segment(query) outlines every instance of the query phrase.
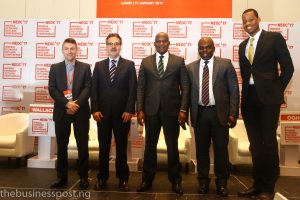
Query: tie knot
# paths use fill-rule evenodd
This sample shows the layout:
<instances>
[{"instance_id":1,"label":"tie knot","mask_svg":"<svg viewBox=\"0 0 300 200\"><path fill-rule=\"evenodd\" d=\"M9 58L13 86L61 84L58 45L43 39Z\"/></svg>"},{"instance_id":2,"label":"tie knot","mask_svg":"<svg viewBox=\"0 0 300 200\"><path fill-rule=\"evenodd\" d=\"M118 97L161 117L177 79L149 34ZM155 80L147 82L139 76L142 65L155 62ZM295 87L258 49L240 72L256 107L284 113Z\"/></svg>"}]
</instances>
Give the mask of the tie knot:
<instances>
[{"instance_id":1,"label":"tie knot","mask_svg":"<svg viewBox=\"0 0 300 200\"><path fill-rule=\"evenodd\" d=\"M111 60L111 61L113 65L116 64L116 60Z\"/></svg>"},{"instance_id":2,"label":"tie knot","mask_svg":"<svg viewBox=\"0 0 300 200\"><path fill-rule=\"evenodd\" d=\"M158 57L160 57L160 61L161 60L165 57L162 55Z\"/></svg>"},{"instance_id":3,"label":"tie knot","mask_svg":"<svg viewBox=\"0 0 300 200\"><path fill-rule=\"evenodd\" d=\"M210 62L207 60L204 61L205 65L206 65Z\"/></svg>"},{"instance_id":4,"label":"tie knot","mask_svg":"<svg viewBox=\"0 0 300 200\"><path fill-rule=\"evenodd\" d=\"M254 39L255 41L255 38L251 38L250 41L250 45L253 45Z\"/></svg>"}]
</instances>

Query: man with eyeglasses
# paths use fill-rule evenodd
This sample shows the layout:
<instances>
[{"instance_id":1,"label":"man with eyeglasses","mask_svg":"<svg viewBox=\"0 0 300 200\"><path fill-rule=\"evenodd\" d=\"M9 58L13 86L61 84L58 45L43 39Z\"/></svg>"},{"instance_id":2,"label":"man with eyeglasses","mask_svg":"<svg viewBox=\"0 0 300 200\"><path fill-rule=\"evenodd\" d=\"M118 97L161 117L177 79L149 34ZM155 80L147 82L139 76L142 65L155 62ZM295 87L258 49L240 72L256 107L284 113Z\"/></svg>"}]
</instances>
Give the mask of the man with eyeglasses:
<instances>
[{"instance_id":1,"label":"man with eyeglasses","mask_svg":"<svg viewBox=\"0 0 300 200\"><path fill-rule=\"evenodd\" d=\"M96 62L93 73L92 82L91 105L91 111L94 119L97 123L98 129L99 153L99 172L97 176L98 180L95 186L95 190L102 190L106 188L109 175L109 157L112 134L113 131L116 145L116 177L119 178L119 187L121 191L129 191L128 181L129 175L129 168L127 164L127 151L128 135L130 127L130 122L132 117L135 113L135 106L136 96L137 80L135 66L134 62L123 58L120 55L122 44L122 39L118 33L110 33L106 39L106 46L108 54L108 58L98 62Z\"/></svg>"},{"instance_id":2,"label":"man with eyeglasses","mask_svg":"<svg viewBox=\"0 0 300 200\"><path fill-rule=\"evenodd\" d=\"M236 120L239 112L239 91L238 82L235 70L230 60L214 56L215 48L212 38L202 37L198 43L198 52L201 58L187 65L191 85L190 102L191 124L194 128L195 135L196 149L197 167L199 186L198 191L201 195L209 192L209 185L210 181L209 174L210 165L209 150L212 139L214 151L214 172L216 176L215 182L217 190L216 191L217 195L224 197L228 196L227 183L229 176L229 159L227 146L229 141L229 128L233 128L236 124Z\"/></svg>"},{"instance_id":3,"label":"man with eyeglasses","mask_svg":"<svg viewBox=\"0 0 300 200\"><path fill-rule=\"evenodd\" d=\"M141 126L145 124L146 136L143 169L142 182L137 190L139 192L144 192L151 189L157 166L157 145L161 127L163 127L165 140L166 141L168 158L168 178L172 185L173 192L182 195L183 193L181 182L182 179L179 172L179 156L178 147L179 125L185 128L185 123L187 119L189 92L189 84L186 66L183 58L179 57L168 52L170 43L168 35L163 32L156 34L154 45L156 49L156 54L148 56L142 60L139 73L137 97L137 114L138 122Z\"/></svg>"}]
</instances>

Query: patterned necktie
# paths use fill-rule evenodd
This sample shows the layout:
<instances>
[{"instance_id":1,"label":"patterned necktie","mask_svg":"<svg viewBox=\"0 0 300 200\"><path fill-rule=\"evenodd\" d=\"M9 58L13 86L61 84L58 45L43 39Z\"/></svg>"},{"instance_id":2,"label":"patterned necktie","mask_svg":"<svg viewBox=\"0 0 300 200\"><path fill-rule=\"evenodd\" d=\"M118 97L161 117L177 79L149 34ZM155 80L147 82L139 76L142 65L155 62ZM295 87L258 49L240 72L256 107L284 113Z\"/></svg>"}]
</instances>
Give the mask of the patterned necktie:
<instances>
[{"instance_id":1,"label":"patterned necktie","mask_svg":"<svg viewBox=\"0 0 300 200\"><path fill-rule=\"evenodd\" d=\"M158 73L160 77L162 77L164 73L164 65L163 60L164 56L159 56L160 58L158 65Z\"/></svg>"},{"instance_id":2,"label":"patterned necktie","mask_svg":"<svg viewBox=\"0 0 300 200\"><path fill-rule=\"evenodd\" d=\"M205 63L203 70L202 79L202 104L205 106L209 104L209 75L208 62L210 62L206 60L204 63Z\"/></svg>"},{"instance_id":3,"label":"patterned necktie","mask_svg":"<svg viewBox=\"0 0 300 200\"><path fill-rule=\"evenodd\" d=\"M250 41L250 43L248 51L248 59L251 65L253 63L253 59L254 51L253 42L255 38L251 38Z\"/></svg>"},{"instance_id":4,"label":"patterned necktie","mask_svg":"<svg viewBox=\"0 0 300 200\"><path fill-rule=\"evenodd\" d=\"M116 67L116 60L111 60L112 65L111 66L109 71L111 83L113 83L115 75Z\"/></svg>"}]
</instances>

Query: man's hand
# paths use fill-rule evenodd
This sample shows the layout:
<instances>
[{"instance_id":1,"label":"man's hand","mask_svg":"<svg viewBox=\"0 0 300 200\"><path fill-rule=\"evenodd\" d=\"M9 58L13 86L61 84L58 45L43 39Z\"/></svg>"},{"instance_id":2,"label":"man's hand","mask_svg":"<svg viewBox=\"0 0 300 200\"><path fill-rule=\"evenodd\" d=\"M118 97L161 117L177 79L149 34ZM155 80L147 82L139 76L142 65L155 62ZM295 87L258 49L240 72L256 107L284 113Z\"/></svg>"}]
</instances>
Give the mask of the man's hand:
<instances>
[{"instance_id":1,"label":"man's hand","mask_svg":"<svg viewBox=\"0 0 300 200\"><path fill-rule=\"evenodd\" d=\"M234 128L236 125L236 118L234 116L230 115L228 118L227 125L229 128Z\"/></svg>"},{"instance_id":2,"label":"man's hand","mask_svg":"<svg viewBox=\"0 0 300 200\"><path fill-rule=\"evenodd\" d=\"M77 112L74 112L70 109L66 109L66 113L69 115L73 115Z\"/></svg>"},{"instance_id":3,"label":"man's hand","mask_svg":"<svg viewBox=\"0 0 300 200\"><path fill-rule=\"evenodd\" d=\"M101 122L103 117L102 113L100 112L95 112L91 115L93 115L93 119L98 122Z\"/></svg>"},{"instance_id":4,"label":"man's hand","mask_svg":"<svg viewBox=\"0 0 300 200\"><path fill-rule=\"evenodd\" d=\"M138 111L137 114L137 120L139 125L144 126L144 116L145 118L144 113L143 111Z\"/></svg>"},{"instance_id":5,"label":"man's hand","mask_svg":"<svg viewBox=\"0 0 300 200\"><path fill-rule=\"evenodd\" d=\"M181 127L185 130L186 130L186 128L185 124L187 121L187 116L186 112L180 111L178 117L178 121Z\"/></svg>"},{"instance_id":6,"label":"man's hand","mask_svg":"<svg viewBox=\"0 0 300 200\"><path fill-rule=\"evenodd\" d=\"M74 113L78 111L80 107L79 106L76 102L78 100L74 101L69 101L66 105L67 109L70 109L70 111L74 112Z\"/></svg>"},{"instance_id":7,"label":"man's hand","mask_svg":"<svg viewBox=\"0 0 300 200\"><path fill-rule=\"evenodd\" d=\"M132 114L127 112L124 112L122 116L123 122L127 122L131 120L132 116Z\"/></svg>"}]
</instances>

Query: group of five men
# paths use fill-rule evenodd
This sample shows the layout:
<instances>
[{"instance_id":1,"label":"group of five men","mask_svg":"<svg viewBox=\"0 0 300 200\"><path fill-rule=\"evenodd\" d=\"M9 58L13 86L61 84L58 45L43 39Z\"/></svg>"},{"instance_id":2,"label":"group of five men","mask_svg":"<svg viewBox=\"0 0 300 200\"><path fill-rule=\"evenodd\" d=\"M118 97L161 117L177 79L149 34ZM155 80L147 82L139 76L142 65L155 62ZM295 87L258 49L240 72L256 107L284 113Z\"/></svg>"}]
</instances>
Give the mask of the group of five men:
<instances>
[{"instance_id":1,"label":"group of five men","mask_svg":"<svg viewBox=\"0 0 300 200\"><path fill-rule=\"evenodd\" d=\"M67 147L72 123L78 148L78 173L80 177L80 186L83 190L89 187L88 174L88 142L89 120L91 114L97 123L98 129L99 151L99 170L95 190L101 190L106 187L109 174L109 156L112 132L116 143L116 175L119 180L119 187L121 191L128 191L129 169L127 163L127 144L131 118L137 111L137 120L140 125L145 125L146 135L142 177L142 181L137 190L143 192L151 189L157 166L157 145L161 127L162 126L167 147L168 159L168 178L175 193L182 194L181 177L179 171L179 163L178 140L180 125L184 128L190 111L191 125L194 129L199 187L198 192L203 195L209 192L209 168L210 164L209 151L212 140L214 151L214 163L215 181L218 195L224 197L228 195L227 182L230 172L230 165L228 155L229 128L233 128L239 115L239 106L240 102L238 81L235 70L230 60L214 56L215 47L212 38L202 37L198 43L198 51L200 58L186 66L183 58L168 53L170 43L168 34L161 32L156 35L154 45L156 49L156 53L143 59L140 66L139 75L137 80L134 62L120 57L122 38L117 34L109 34L106 39L108 58L96 63L92 77L89 65L76 60L77 46L76 41L70 37L63 42L62 51L66 61L52 65L49 74L49 92L54 101L54 111L53 116L57 142L57 174L58 180L50 187L55 188L66 187L68 180L68 175ZM253 165L253 186L245 191L239 192L238 196L249 197L254 196L260 199L273 199L275 183L279 173L279 165L276 134L277 123L281 104L284 102L283 93L292 76L294 68L286 43L281 34L264 31L259 26L260 19L256 10L247 8L242 15L243 26L249 37L240 44L239 51L240 66L242 79L242 87L241 110L250 143ZM88 101L91 97L91 112ZM278 61L280 65L280 76L278 72Z\"/></svg>"}]
</instances>

